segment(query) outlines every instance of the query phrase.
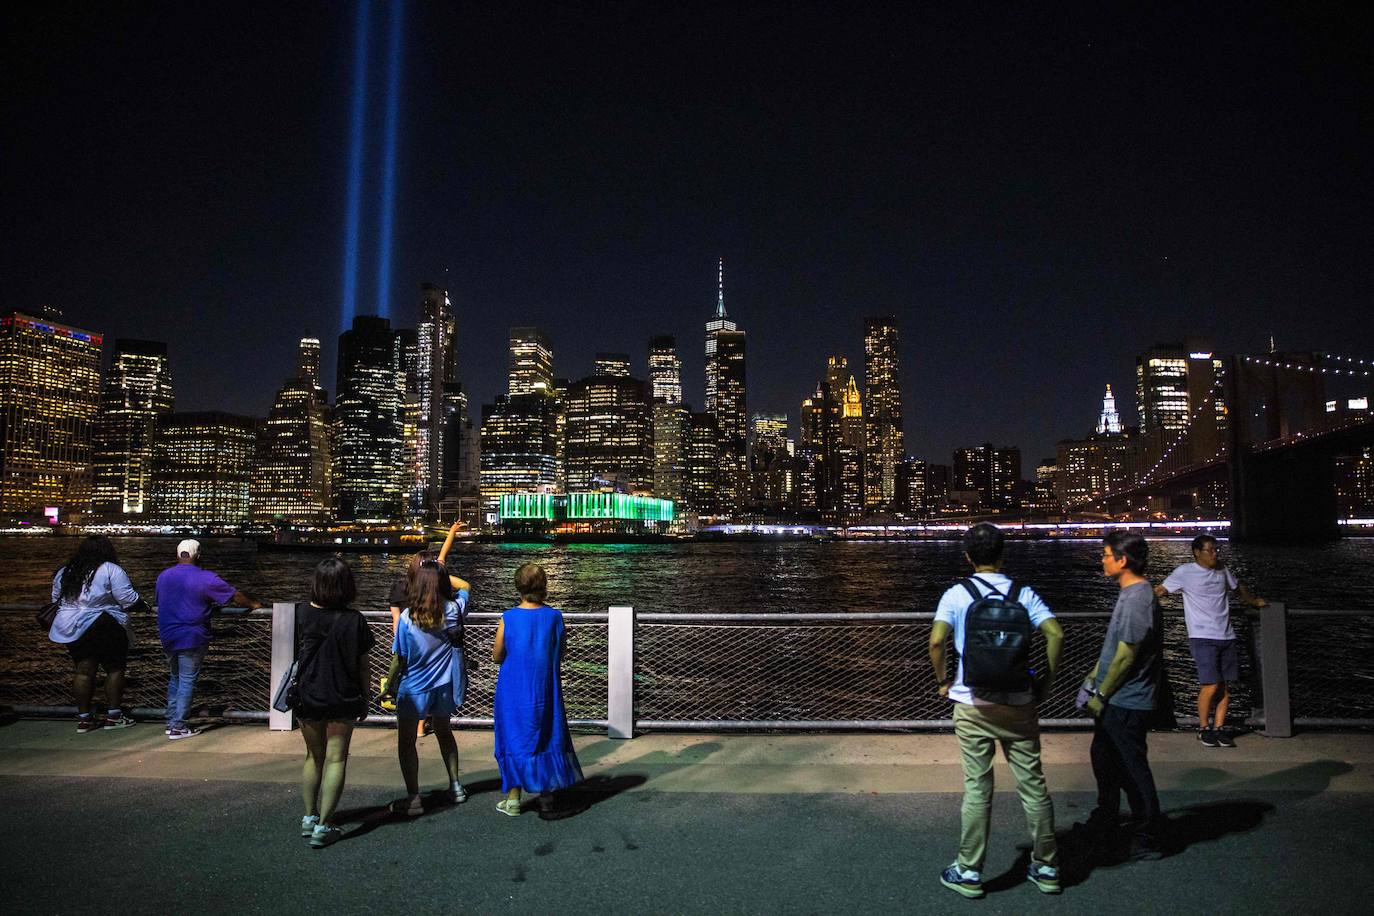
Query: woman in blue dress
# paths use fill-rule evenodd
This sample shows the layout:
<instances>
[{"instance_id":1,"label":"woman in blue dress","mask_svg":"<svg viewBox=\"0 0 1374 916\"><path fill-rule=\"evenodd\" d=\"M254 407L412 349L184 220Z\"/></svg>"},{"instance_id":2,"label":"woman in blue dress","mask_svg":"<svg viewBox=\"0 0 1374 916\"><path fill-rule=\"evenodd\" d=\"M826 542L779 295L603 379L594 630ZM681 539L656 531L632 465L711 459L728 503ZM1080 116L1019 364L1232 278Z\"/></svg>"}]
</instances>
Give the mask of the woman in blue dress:
<instances>
[{"instance_id":1,"label":"woman in blue dress","mask_svg":"<svg viewBox=\"0 0 1374 916\"><path fill-rule=\"evenodd\" d=\"M398 756L408 797L405 813L413 817L424 813L419 787L419 764L416 744L418 724L428 717L448 773L447 800L454 804L465 802L468 796L459 779L459 757L450 719L463 700L466 687L466 674L462 651L462 619L466 611L467 590L461 590L456 601L446 569L434 560L421 563L411 590L410 604L398 619L393 645L393 657L386 681L388 693L394 693L398 723L397 738Z\"/></svg>"},{"instance_id":2,"label":"woman in blue dress","mask_svg":"<svg viewBox=\"0 0 1374 916\"><path fill-rule=\"evenodd\" d=\"M561 690L560 664L565 640L562 612L546 605L547 579L544 568L530 562L517 569L514 582L522 601L502 614L493 649L493 660L500 665L494 700L495 755L502 779L503 798L496 808L510 817L521 814L522 793L540 794L540 808L548 812L552 806L553 792L582 781L582 773L571 741Z\"/></svg>"}]
</instances>

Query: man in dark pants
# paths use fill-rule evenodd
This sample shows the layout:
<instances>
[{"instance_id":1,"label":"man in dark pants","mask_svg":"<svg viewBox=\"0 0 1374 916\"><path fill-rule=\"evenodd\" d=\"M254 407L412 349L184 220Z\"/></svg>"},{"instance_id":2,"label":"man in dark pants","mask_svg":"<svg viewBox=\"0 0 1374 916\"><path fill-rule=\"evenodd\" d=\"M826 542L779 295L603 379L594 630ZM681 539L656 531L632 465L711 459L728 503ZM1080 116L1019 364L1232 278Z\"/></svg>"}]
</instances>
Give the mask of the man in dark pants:
<instances>
[{"instance_id":1,"label":"man in dark pants","mask_svg":"<svg viewBox=\"0 0 1374 916\"><path fill-rule=\"evenodd\" d=\"M1161 855L1160 834L1163 823L1156 787L1147 757L1147 737L1162 665L1162 619L1153 590L1144 578L1149 546L1141 535L1117 530L1105 537L1101 563L1105 575L1117 581L1120 589L1098 662L1082 686L1088 693L1087 707L1096 720L1090 757L1098 789L1097 806L1088 820L1091 827L1114 830L1118 823L1121 791L1125 791L1133 817L1130 857L1137 859L1158 859Z\"/></svg>"}]
</instances>

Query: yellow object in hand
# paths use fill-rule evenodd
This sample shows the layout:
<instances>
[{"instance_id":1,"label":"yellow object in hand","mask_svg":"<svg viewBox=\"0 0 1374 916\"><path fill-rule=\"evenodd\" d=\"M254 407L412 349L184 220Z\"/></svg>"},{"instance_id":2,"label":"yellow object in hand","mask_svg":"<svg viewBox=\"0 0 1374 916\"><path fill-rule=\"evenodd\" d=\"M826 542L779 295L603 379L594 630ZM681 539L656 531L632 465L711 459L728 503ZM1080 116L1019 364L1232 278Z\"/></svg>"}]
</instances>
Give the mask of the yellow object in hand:
<instances>
[{"instance_id":1,"label":"yellow object in hand","mask_svg":"<svg viewBox=\"0 0 1374 916\"><path fill-rule=\"evenodd\" d=\"M388 712L395 713L396 707L394 697L386 696L379 700L379 704L380 708ZM379 681L379 692L385 694L388 687L388 678L384 674Z\"/></svg>"}]
</instances>

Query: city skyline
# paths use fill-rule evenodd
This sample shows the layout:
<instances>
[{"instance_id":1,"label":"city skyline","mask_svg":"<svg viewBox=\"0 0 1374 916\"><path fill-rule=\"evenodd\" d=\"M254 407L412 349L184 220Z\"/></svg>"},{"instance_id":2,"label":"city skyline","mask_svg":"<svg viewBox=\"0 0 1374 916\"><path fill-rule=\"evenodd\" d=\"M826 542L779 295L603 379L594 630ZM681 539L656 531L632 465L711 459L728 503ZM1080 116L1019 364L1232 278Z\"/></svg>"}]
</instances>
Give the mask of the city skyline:
<instances>
[{"instance_id":1,"label":"city skyline","mask_svg":"<svg viewBox=\"0 0 1374 916\"><path fill-rule=\"evenodd\" d=\"M499 389L508 327L517 321L542 327L568 359L559 374L582 376L599 350L640 354L651 334L693 340L711 293L702 276L722 253L730 264L731 314L751 331L749 409L791 412L826 355L862 359L862 316L893 313L902 327L907 452L940 456L974 441L1018 442L1029 456L1052 454L1059 418L1106 383L1127 393L1132 360L1145 346L1198 333L1220 352L1262 352L1271 333L1281 349L1334 349L1369 326L1371 188L1348 100L1370 88L1358 54L1366 33L1336 13L1257 8L1240 18L1206 10L1184 20L1140 11L960 10L793 11L780 19L760 9L688 7L671 11L468 11L408 3L401 27L406 59L394 94L389 67L391 17L374 3L364 161L396 163L389 316L403 325L421 281L447 287L461 328L456 359L472 404L490 403ZM13 208L0 258L7 308L59 307L67 322L121 338L166 340L184 408L265 414L297 338L308 333L324 342L323 377L335 377L358 7L212 11L165 8L6 11L15 103L4 190ZM386 181L378 168L363 183L358 311L373 311ZM701 404L702 354L681 346L686 401ZM59 143L71 123L85 124L91 143ZM212 31L212 46L183 39Z\"/></svg>"}]
</instances>

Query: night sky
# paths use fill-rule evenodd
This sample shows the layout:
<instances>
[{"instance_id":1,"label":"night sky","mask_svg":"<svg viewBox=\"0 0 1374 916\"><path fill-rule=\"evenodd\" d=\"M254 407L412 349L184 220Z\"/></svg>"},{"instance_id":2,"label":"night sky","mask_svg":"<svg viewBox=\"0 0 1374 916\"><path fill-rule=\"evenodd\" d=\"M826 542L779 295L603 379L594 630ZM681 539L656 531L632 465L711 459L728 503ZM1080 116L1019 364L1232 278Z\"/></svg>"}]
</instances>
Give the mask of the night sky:
<instances>
[{"instance_id":1,"label":"night sky","mask_svg":"<svg viewBox=\"0 0 1374 916\"><path fill-rule=\"evenodd\" d=\"M864 314L898 315L909 451L934 460L982 440L1022 445L1028 471L1060 438L1088 433L1109 382L1132 420L1134 354L1156 342L1201 334L1222 352L1307 347L1374 359L1370 25L1357 12L1214 4L1109 11L1056 4L939 5L857 12L850 5L757 4L424 4L410 0L404 14L390 318L414 326L420 281L446 283L457 306L460 378L478 405L504 390L506 329L537 323L552 335L558 375L586 375L598 350L630 352L641 376L650 335L678 336L688 399L702 407L703 325L714 307L717 256L725 256L727 309L749 334L749 409L796 412L833 352L861 365ZM356 11L355 4L70 4L6 4L0 18L4 55L0 307L55 306L82 328L170 343L178 407L264 415L306 329L323 339L329 389L340 319ZM372 4L358 310L376 311L388 7Z\"/></svg>"}]
</instances>

